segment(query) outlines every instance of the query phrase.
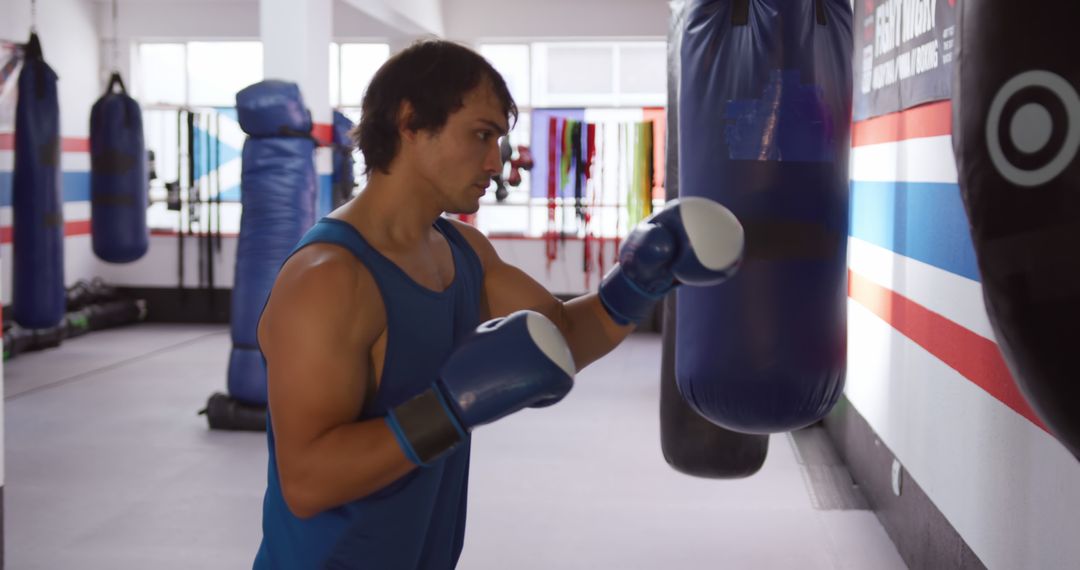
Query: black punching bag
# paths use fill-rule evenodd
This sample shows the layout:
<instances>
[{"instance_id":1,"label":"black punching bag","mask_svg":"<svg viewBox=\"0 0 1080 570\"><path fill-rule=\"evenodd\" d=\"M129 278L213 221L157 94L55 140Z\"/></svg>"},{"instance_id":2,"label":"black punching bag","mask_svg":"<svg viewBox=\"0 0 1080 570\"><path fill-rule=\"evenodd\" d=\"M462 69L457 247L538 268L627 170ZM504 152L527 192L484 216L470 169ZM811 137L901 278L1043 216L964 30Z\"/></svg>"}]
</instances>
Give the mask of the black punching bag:
<instances>
[{"instance_id":1,"label":"black punching bag","mask_svg":"<svg viewBox=\"0 0 1080 570\"><path fill-rule=\"evenodd\" d=\"M745 434L731 431L711 423L696 412L681 396L676 385L675 364L677 295L671 294L664 300L660 417L662 452L667 462L676 470L693 476L713 478L738 478L750 476L761 468L767 453L769 436L765 434ZM680 60L679 55L680 28L685 19L685 1L671 1L671 27L668 46L668 87L666 173L665 179L667 200L678 198L678 93Z\"/></svg>"},{"instance_id":2,"label":"black punching bag","mask_svg":"<svg viewBox=\"0 0 1080 570\"><path fill-rule=\"evenodd\" d=\"M1019 2L968 0L960 4L958 69L953 90L953 139L960 184L979 265L986 308L1002 353L1019 388L1045 425L1075 454L1080 456L1080 362L1075 355L1080 342L1080 165L1077 155L1080 147L1080 61L1074 48L1080 48L1075 29L1080 15L1080 4L1059 0L1034 6Z\"/></svg>"}]
</instances>

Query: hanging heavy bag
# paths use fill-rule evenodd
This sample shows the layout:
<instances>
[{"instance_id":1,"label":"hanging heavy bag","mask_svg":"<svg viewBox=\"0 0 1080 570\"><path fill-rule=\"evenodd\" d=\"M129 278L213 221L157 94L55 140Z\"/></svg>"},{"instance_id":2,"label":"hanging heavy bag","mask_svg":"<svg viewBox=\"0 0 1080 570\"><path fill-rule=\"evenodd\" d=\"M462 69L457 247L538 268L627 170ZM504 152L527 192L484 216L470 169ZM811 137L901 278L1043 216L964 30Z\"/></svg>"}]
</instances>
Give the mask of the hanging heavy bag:
<instances>
[{"instance_id":1,"label":"hanging heavy bag","mask_svg":"<svg viewBox=\"0 0 1080 570\"><path fill-rule=\"evenodd\" d=\"M1021 392L1042 421L1075 455L1080 456L1080 369L1073 353L1080 341L1080 268L1080 159L1080 64L1070 46L1077 47L1074 30L1080 8L1076 3L1055 3L1052 10L1034 8L1018 2L961 2L960 6L957 72L953 90L953 142L961 190L980 271L985 304L1000 350ZM1024 41L1001 41L1006 37L1022 37Z\"/></svg>"},{"instance_id":2,"label":"hanging heavy bag","mask_svg":"<svg viewBox=\"0 0 1080 570\"><path fill-rule=\"evenodd\" d=\"M91 194L91 222L92 248L97 257L110 263L128 263L141 258L149 248L149 234L146 215L149 183L141 111L137 102L127 94L122 80L118 73L113 73L104 94L93 105L90 118Z\"/></svg>"},{"instance_id":3,"label":"hanging heavy bag","mask_svg":"<svg viewBox=\"0 0 1080 570\"><path fill-rule=\"evenodd\" d=\"M728 207L743 224L746 234L745 258L736 278L711 288L681 288L678 293L676 368L680 393L704 416L725 428L750 433L775 433L801 428L822 418L842 394L846 347L846 248L848 228L848 158L852 89L852 11L848 0L690 0L682 35L679 106L679 198L707 197Z\"/></svg>"},{"instance_id":4,"label":"hanging heavy bag","mask_svg":"<svg viewBox=\"0 0 1080 570\"><path fill-rule=\"evenodd\" d=\"M700 415L682 398L677 389L675 369L676 335L676 295L668 295L663 304L660 417L661 447L664 458L671 467L680 472L698 477L719 478L736 478L749 476L758 471L766 458L769 439L768 435L738 433L713 424ZM671 13L668 47L668 86L666 172L666 198L670 200L678 197L678 110L679 52L682 26L685 20L685 0L670 1Z\"/></svg>"},{"instance_id":5,"label":"hanging heavy bag","mask_svg":"<svg viewBox=\"0 0 1080 570\"><path fill-rule=\"evenodd\" d=\"M39 38L33 33L25 49L25 61L18 80L15 124L14 167L12 189L13 223L13 280L12 303L14 320L26 329L45 329L59 325L65 315L66 295L64 284L63 249L65 233L61 187L61 138L56 74L44 60Z\"/></svg>"}]
</instances>

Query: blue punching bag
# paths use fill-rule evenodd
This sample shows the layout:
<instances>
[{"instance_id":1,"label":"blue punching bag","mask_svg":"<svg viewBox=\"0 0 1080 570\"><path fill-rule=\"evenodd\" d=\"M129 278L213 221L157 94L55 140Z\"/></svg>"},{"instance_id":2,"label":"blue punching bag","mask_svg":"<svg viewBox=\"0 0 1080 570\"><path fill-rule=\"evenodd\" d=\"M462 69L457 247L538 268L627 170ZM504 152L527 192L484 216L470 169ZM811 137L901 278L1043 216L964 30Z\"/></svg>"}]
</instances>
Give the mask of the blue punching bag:
<instances>
[{"instance_id":1,"label":"blue punching bag","mask_svg":"<svg viewBox=\"0 0 1080 570\"><path fill-rule=\"evenodd\" d=\"M63 257L64 228L60 162L61 140L56 74L44 60L38 37L33 33L25 49L25 60L18 82L15 127L15 162L12 193L13 217L13 295L12 300L14 319L21 326L30 330L56 326L65 315L66 295L64 284Z\"/></svg>"},{"instance_id":2,"label":"blue punching bag","mask_svg":"<svg viewBox=\"0 0 1080 570\"><path fill-rule=\"evenodd\" d=\"M114 263L128 263L141 258L149 248L149 234L146 217L148 202L148 179L141 111L137 102L128 95L119 74L113 73L105 92L93 105L90 118L91 191L91 227L93 252L102 260Z\"/></svg>"},{"instance_id":3,"label":"blue punching bag","mask_svg":"<svg viewBox=\"0 0 1080 570\"><path fill-rule=\"evenodd\" d=\"M1046 427L1075 455L1080 458L1080 365L1074 352L1080 341L1080 188L1080 64L1072 48L1080 44L1074 33L1080 6L1074 2L1056 2L1050 10L1013 2L967 2L959 4L959 54L953 92L953 142L961 191L978 262L985 305L1002 355L1021 392ZM1024 41L1001 41L1005 34Z\"/></svg>"},{"instance_id":4,"label":"blue punching bag","mask_svg":"<svg viewBox=\"0 0 1080 570\"><path fill-rule=\"evenodd\" d=\"M332 142L333 154L332 193L332 209L335 209L349 200L352 196L352 192L355 186L353 150L354 146L350 134L354 126L353 122L344 115L338 111L333 111L333 138Z\"/></svg>"},{"instance_id":5,"label":"blue punching bag","mask_svg":"<svg viewBox=\"0 0 1080 570\"><path fill-rule=\"evenodd\" d=\"M842 392L846 347L846 246L848 215L848 158L852 86L852 13L849 0L691 0L682 39L679 132L681 196L704 196L726 205L744 223L747 251L740 272L727 283L707 288L682 287L678 292L676 371L680 393L704 416L723 427L748 433L774 433L801 428L825 416Z\"/></svg>"},{"instance_id":6,"label":"blue punching bag","mask_svg":"<svg viewBox=\"0 0 1080 570\"><path fill-rule=\"evenodd\" d=\"M236 96L239 125L249 136L243 147L241 190L242 213L231 305L231 336L233 344L228 371L228 390L231 397L243 403L265 405L267 400L266 369L257 345L258 320L280 267L297 242L314 223L317 182L314 163L315 140L310 137L312 122L296 84L268 79L241 90Z\"/></svg>"}]
</instances>

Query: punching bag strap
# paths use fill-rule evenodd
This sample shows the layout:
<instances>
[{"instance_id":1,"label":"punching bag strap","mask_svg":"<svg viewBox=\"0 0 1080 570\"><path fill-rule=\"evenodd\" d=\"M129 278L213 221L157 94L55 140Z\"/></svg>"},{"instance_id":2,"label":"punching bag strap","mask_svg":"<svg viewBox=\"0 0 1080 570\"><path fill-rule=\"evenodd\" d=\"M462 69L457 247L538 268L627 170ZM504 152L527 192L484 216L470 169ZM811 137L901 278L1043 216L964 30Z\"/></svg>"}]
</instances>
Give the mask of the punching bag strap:
<instances>
[{"instance_id":1,"label":"punching bag strap","mask_svg":"<svg viewBox=\"0 0 1080 570\"><path fill-rule=\"evenodd\" d=\"M732 4L732 19L731 24L739 26L744 26L748 24L749 14L749 4L750 0L734 0Z\"/></svg>"},{"instance_id":2,"label":"punching bag strap","mask_svg":"<svg viewBox=\"0 0 1080 570\"><path fill-rule=\"evenodd\" d=\"M819 25L827 25L825 6L824 4L825 0L815 0L815 9L816 23Z\"/></svg>"},{"instance_id":3,"label":"punching bag strap","mask_svg":"<svg viewBox=\"0 0 1080 570\"><path fill-rule=\"evenodd\" d=\"M126 88L122 79L118 71L113 71L102 98L118 93L127 98ZM125 106L123 114L124 116L124 124L127 129L135 129L135 118L130 107ZM119 86L119 92L115 91L117 86Z\"/></svg>"},{"instance_id":4,"label":"punching bag strap","mask_svg":"<svg viewBox=\"0 0 1080 570\"><path fill-rule=\"evenodd\" d=\"M44 62L43 53L39 38L35 32L31 32L30 38L24 48L25 59L28 61ZM44 73L37 73L35 83L35 94L39 99L45 96L46 85Z\"/></svg>"},{"instance_id":5,"label":"punching bag strap","mask_svg":"<svg viewBox=\"0 0 1080 570\"><path fill-rule=\"evenodd\" d=\"M295 138L308 139L314 142L318 146L323 146L317 138L312 135L310 131L307 132L291 128L286 126L283 126L278 129L278 133L276 135L272 135L265 137L252 137L255 138L269 138L278 137Z\"/></svg>"},{"instance_id":6,"label":"punching bag strap","mask_svg":"<svg viewBox=\"0 0 1080 570\"><path fill-rule=\"evenodd\" d=\"M30 39L24 47L24 53L27 59L43 59L43 54L39 38L36 33L31 33Z\"/></svg>"},{"instance_id":7,"label":"punching bag strap","mask_svg":"<svg viewBox=\"0 0 1080 570\"><path fill-rule=\"evenodd\" d=\"M105 94L109 94L113 93L116 86L119 85L119 92L126 95L126 88L119 73L114 71L111 75L109 82L105 91Z\"/></svg>"}]
</instances>

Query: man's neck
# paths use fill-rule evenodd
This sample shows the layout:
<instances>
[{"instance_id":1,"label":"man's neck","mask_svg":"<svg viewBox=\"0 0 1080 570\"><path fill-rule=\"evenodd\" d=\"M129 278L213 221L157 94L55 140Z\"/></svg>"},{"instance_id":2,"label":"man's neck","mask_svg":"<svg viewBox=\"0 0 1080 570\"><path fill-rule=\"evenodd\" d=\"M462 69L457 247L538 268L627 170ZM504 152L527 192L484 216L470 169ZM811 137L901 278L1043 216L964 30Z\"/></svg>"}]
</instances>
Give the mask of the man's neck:
<instances>
[{"instance_id":1,"label":"man's neck","mask_svg":"<svg viewBox=\"0 0 1080 570\"><path fill-rule=\"evenodd\" d=\"M364 230L365 236L370 240L393 246L408 247L425 242L429 238L432 224L443 212L432 200L431 192L422 181L411 181L401 177L372 172L367 184L362 191L341 213L343 217Z\"/></svg>"}]
</instances>

